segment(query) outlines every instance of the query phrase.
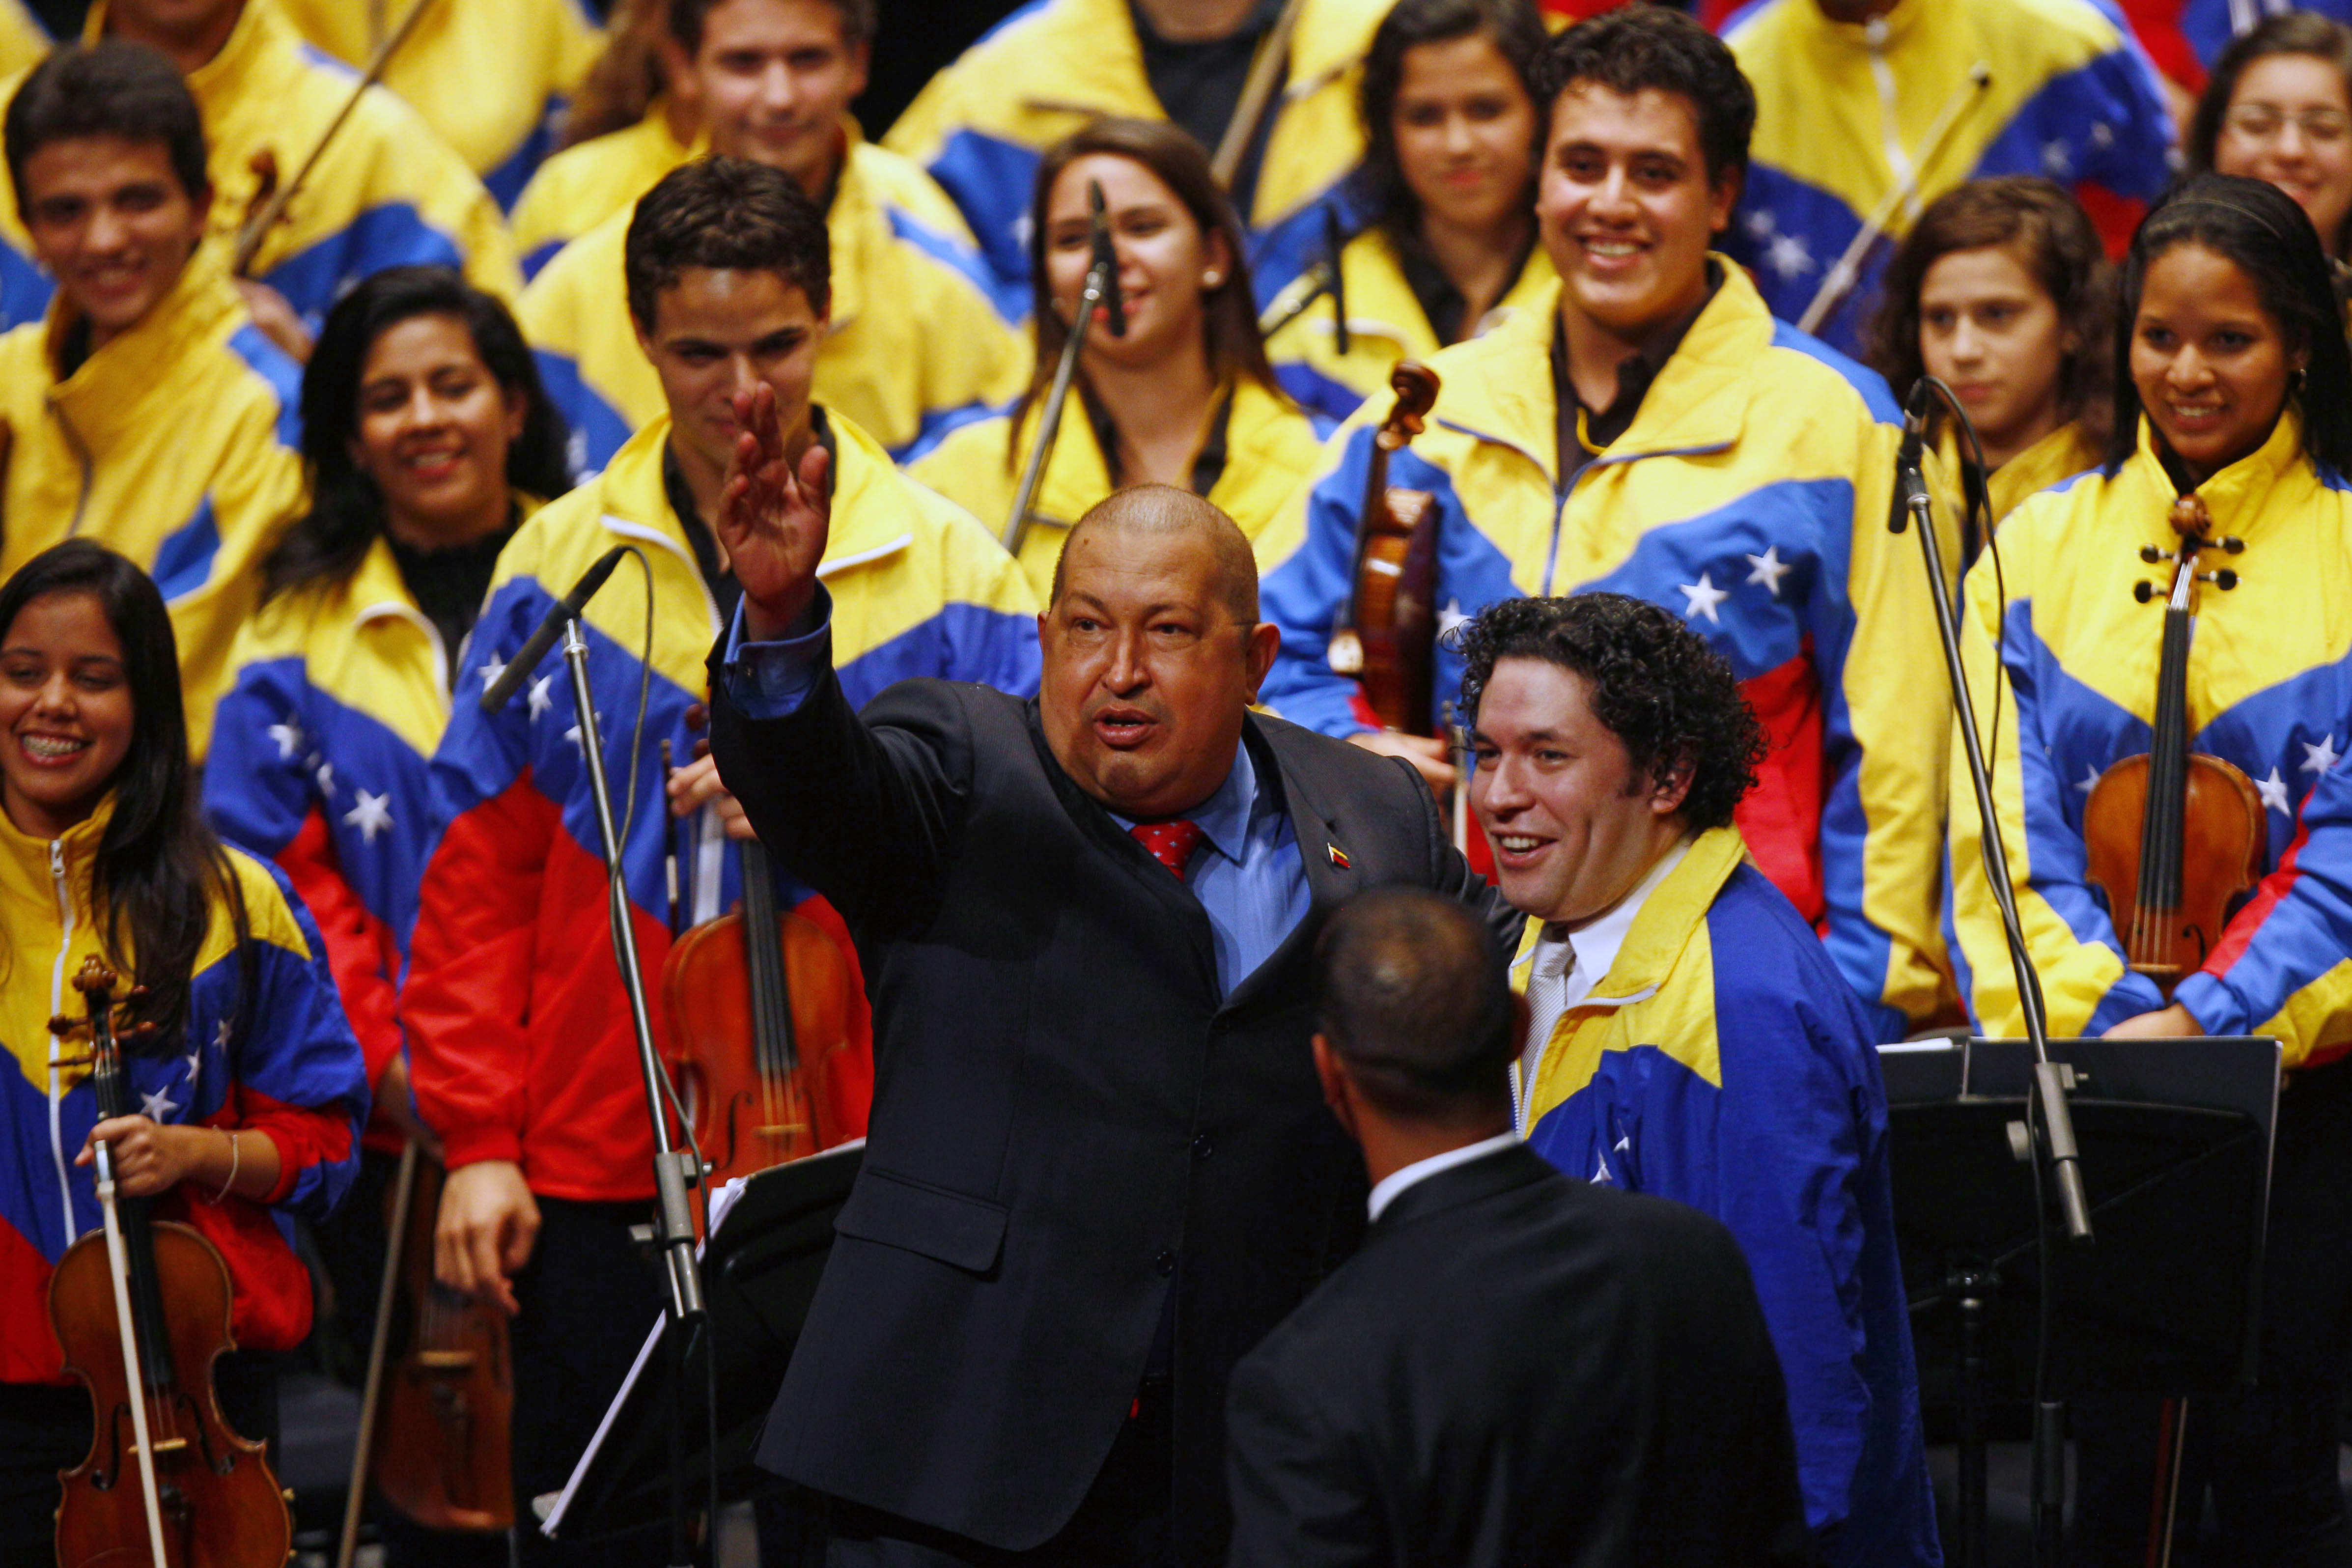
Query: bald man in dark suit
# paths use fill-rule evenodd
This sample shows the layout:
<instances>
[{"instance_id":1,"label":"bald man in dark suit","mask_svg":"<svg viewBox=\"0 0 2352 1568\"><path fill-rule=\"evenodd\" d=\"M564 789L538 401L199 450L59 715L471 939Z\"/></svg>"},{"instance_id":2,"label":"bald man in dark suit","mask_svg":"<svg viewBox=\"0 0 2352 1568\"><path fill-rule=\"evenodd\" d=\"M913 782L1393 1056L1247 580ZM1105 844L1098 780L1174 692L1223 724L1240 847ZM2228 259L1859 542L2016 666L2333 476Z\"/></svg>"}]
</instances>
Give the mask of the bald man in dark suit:
<instances>
[{"instance_id":1,"label":"bald man in dark suit","mask_svg":"<svg viewBox=\"0 0 2352 1568\"><path fill-rule=\"evenodd\" d=\"M1689 1207L1568 1180L1515 1138L1507 1073L1525 1024L1489 932L1458 906L1411 889L1364 893L1336 914L1318 944L1317 1063L1328 1104L1361 1148L1372 1184L1366 1246L1238 1365L1229 1397L1230 1487L1236 1519L1229 1568L1778 1568L1816 1561L1800 1496L1781 1376L1742 1253L1722 1225Z\"/></svg>"}]
</instances>

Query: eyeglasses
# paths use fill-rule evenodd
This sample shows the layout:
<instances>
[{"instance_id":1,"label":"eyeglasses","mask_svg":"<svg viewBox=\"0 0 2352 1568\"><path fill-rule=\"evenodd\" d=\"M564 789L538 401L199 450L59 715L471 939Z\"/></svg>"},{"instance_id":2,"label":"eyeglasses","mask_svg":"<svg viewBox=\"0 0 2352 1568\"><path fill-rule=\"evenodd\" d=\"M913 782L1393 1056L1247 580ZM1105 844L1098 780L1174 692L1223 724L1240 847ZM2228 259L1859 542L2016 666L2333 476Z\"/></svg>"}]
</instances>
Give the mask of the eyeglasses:
<instances>
[{"instance_id":1,"label":"eyeglasses","mask_svg":"<svg viewBox=\"0 0 2352 1568\"><path fill-rule=\"evenodd\" d=\"M2276 104L2250 102L2231 106L2224 119L2231 131L2255 141L2273 140L2290 121L2297 126L2305 140L2316 143L2340 142L2352 133L2352 116L2336 110L2316 109L2290 113Z\"/></svg>"}]
</instances>

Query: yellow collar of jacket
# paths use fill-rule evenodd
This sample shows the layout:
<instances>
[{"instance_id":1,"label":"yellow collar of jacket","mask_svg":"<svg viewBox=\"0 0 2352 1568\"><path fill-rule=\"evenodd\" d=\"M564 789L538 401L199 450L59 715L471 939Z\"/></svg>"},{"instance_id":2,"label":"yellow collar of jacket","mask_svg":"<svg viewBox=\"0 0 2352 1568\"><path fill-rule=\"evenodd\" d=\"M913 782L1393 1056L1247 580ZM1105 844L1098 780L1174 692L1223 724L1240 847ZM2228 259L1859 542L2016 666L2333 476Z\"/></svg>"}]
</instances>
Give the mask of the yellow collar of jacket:
<instances>
[{"instance_id":1,"label":"yellow collar of jacket","mask_svg":"<svg viewBox=\"0 0 2352 1568\"><path fill-rule=\"evenodd\" d=\"M2303 454L2303 422L2298 405L2290 399L2263 443L2254 451L2207 478L2193 492L2204 500L2216 539L2228 534L2249 539L2261 532L2263 516L2271 510L2273 490L2300 473L2302 484L2315 486L2318 481ZM2165 520L2177 491L2157 452L2151 425L2144 414L2140 419L2136 450L2118 473L2118 482L2138 485L2149 497L2148 514L2160 537L2170 537Z\"/></svg>"},{"instance_id":2,"label":"yellow collar of jacket","mask_svg":"<svg viewBox=\"0 0 2352 1568\"><path fill-rule=\"evenodd\" d=\"M1638 912L1611 968L1581 1003L1561 1014L1546 1046L1537 1082L1528 1099L1529 1126L1588 1079L1609 1037L1635 1026L1621 1020L1634 1005L1657 1001L1675 1014L1651 1040L1712 1083L1720 1083L1719 1056L1712 1034L1712 992L1671 984L1701 939L1707 911L1725 883L1748 856L1738 829L1727 826L1701 832L1681 861L1652 892ZM1528 920L1513 966L1514 988L1525 992L1532 952L1542 933L1543 921ZM1597 1031L1579 1047L1576 1037L1590 1026ZM1661 1021L1643 1014L1642 1022L1654 1026Z\"/></svg>"},{"instance_id":3,"label":"yellow collar of jacket","mask_svg":"<svg viewBox=\"0 0 2352 1568\"><path fill-rule=\"evenodd\" d=\"M1613 463L1648 456L1703 453L1726 449L1738 442L1753 394L1755 363L1771 346L1775 326L1760 297L1737 262L1713 256L1724 279L1653 383L1628 428L1595 463ZM1472 437L1509 446L1533 459L1558 489L1556 403L1549 358L1562 286L1556 281L1485 338L1454 348L1446 383L1447 412L1434 421Z\"/></svg>"},{"instance_id":4,"label":"yellow collar of jacket","mask_svg":"<svg viewBox=\"0 0 2352 1568\"><path fill-rule=\"evenodd\" d=\"M204 346L223 340L236 329L234 319L243 315L243 301L227 277L224 257L210 240L199 245L170 290L129 328L90 353L71 374L58 380L60 344L78 318L62 289L52 299L43 328L43 362L53 380L45 395L77 437L95 453L102 453L126 433L147 429L173 416L152 404L175 405L187 392L184 376L173 373Z\"/></svg>"}]
</instances>

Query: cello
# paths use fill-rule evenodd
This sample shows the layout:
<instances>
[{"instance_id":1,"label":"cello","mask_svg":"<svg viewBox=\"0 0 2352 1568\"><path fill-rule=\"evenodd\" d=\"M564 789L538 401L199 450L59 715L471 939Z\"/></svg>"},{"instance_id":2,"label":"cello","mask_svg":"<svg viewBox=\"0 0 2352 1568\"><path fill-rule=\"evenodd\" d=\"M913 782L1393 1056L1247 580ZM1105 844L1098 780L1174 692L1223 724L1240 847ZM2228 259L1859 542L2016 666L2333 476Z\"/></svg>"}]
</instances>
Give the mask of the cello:
<instances>
[{"instance_id":1,"label":"cello","mask_svg":"<svg viewBox=\"0 0 2352 1568\"><path fill-rule=\"evenodd\" d=\"M689 1125L714 1185L832 1147L851 1136L838 1122L835 1073L855 1045L855 982L837 944L814 921L778 908L772 868L763 847L753 838L737 844L743 888L740 909L688 929L673 945L664 965L662 987L670 1046ZM698 727L698 706L688 718Z\"/></svg>"},{"instance_id":2,"label":"cello","mask_svg":"<svg viewBox=\"0 0 2352 1568\"><path fill-rule=\"evenodd\" d=\"M1390 384L1396 395L1390 413L1375 432L1347 584L1328 647L1327 660L1333 672L1357 679L1382 726L1421 737L1431 734L1435 641L1436 510L1431 493L1388 486L1391 458L1422 432L1441 384L1435 373L1414 360L1402 360L1391 372Z\"/></svg>"},{"instance_id":3,"label":"cello","mask_svg":"<svg viewBox=\"0 0 2352 1568\"><path fill-rule=\"evenodd\" d=\"M56 1536L59 1568L147 1563L156 1568L278 1568L291 1554L289 1510L262 1447L229 1428L217 1405L212 1378L213 1363L231 1349L232 1283L221 1254L193 1227L152 1218L152 1200L117 1195L110 1147L101 1142L95 1150L96 1185L102 1224L68 1247L49 1281L49 1307L67 1367L90 1391L95 1416L91 1451L79 1467L65 1473ZM133 1113L118 1039L113 972L94 954L73 978L88 1017L50 1019L52 1036L88 1043L89 1053L70 1064L89 1066L101 1121ZM122 1024L121 1035L134 1040L152 1032L152 1024ZM145 994L134 987L126 1003L134 1008Z\"/></svg>"},{"instance_id":4,"label":"cello","mask_svg":"<svg viewBox=\"0 0 2352 1568\"><path fill-rule=\"evenodd\" d=\"M2152 979L2168 1001L2180 981L2201 966L2222 932L2231 903L2262 879L2268 825L2258 790L2243 772L2224 759L2189 751L2186 687L2190 636L2202 585L2232 590L2240 580L2232 567L2202 568L2208 550L2235 556L2245 547L2235 536L2215 539L2203 499L2191 492L2174 501L2168 518L2179 542L2173 552L2144 544L2139 558L2149 564L2170 561L2174 567L2165 603L2156 708L2149 752L2119 760L2102 772L2084 805L2083 822L2088 879L2104 889L2131 969ZM2156 584L2141 579L2133 591L2142 605L2157 599Z\"/></svg>"}]
</instances>

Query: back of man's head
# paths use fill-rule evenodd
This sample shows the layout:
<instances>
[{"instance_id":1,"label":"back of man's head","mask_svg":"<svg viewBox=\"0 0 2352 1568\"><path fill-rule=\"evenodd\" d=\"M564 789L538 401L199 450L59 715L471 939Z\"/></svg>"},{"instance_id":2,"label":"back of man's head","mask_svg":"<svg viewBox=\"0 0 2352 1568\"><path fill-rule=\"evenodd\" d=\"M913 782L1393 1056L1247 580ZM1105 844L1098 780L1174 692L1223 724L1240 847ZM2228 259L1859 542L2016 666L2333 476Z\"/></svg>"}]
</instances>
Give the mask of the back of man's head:
<instances>
[{"instance_id":1,"label":"back of man's head","mask_svg":"<svg viewBox=\"0 0 2352 1568\"><path fill-rule=\"evenodd\" d=\"M638 327L648 334L656 331L657 297L690 268L724 271L769 271L803 292L816 315L826 315L830 305L830 247L824 215L792 178L774 169L741 159L709 155L675 168L639 200L625 237L624 274L628 309Z\"/></svg>"},{"instance_id":2,"label":"back of man's head","mask_svg":"<svg viewBox=\"0 0 2352 1568\"><path fill-rule=\"evenodd\" d=\"M1638 3L1612 10L1572 26L1555 37L1535 67L1538 97L1548 116L1562 92L1578 82L1597 85L1629 98L1651 89L1687 100L1697 122L1699 142L1710 186L1744 178L1758 110L1755 93L1723 41L1685 12L1656 4Z\"/></svg>"},{"instance_id":3,"label":"back of man's head","mask_svg":"<svg viewBox=\"0 0 2352 1568\"><path fill-rule=\"evenodd\" d=\"M186 197L200 201L210 191L206 146L200 111L184 79L167 58L154 49L112 38L89 45L67 45L53 51L31 71L7 105L5 124L5 157L20 215L32 206L25 174L27 163L44 147L68 141L106 137L134 143L161 143Z\"/></svg>"},{"instance_id":4,"label":"back of man's head","mask_svg":"<svg viewBox=\"0 0 2352 1568\"><path fill-rule=\"evenodd\" d=\"M1339 909L1319 938L1316 953L1318 1028L1363 1099L1393 1121L1441 1127L1483 1126L1510 1106L1508 1068L1517 1051L1517 1013L1503 955L1486 927L1465 906L1419 889L1383 888L1363 893Z\"/></svg>"}]
</instances>

